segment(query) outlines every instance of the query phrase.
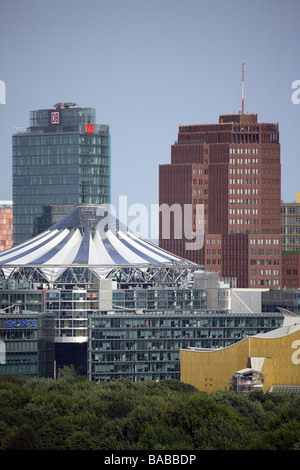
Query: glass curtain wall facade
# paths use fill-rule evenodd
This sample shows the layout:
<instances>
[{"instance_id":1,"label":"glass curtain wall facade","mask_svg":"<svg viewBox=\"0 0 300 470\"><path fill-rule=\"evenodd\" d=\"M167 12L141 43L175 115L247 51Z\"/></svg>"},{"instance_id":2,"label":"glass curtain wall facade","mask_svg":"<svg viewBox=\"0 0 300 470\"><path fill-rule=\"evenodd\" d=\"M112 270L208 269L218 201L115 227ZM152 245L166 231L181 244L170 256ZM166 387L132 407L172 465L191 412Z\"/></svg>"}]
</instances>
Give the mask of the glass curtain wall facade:
<instances>
[{"instance_id":1,"label":"glass curtain wall facade","mask_svg":"<svg viewBox=\"0 0 300 470\"><path fill-rule=\"evenodd\" d=\"M282 202L281 207L281 222L282 244L282 251L300 251L300 202L287 203L289 202Z\"/></svg>"},{"instance_id":2,"label":"glass curtain wall facade","mask_svg":"<svg viewBox=\"0 0 300 470\"><path fill-rule=\"evenodd\" d=\"M288 310L296 315L300 315L300 293L299 289L289 290L290 289L278 290L280 291L273 290L262 292L262 312L273 312L280 308Z\"/></svg>"},{"instance_id":3,"label":"glass curtain wall facade","mask_svg":"<svg viewBox=\"0 0 300 470\"><path fill-rule=\"evenodd\" d=\"M153 312L146 311L142 314L129 313L97 314L89 316L88 355L88 379L97 382L101 382L119 378L127 378L134 382L169 379L180 380L181 375L180 366L180 349L191 348L217 348L230 346L244 338L273 329L282 325L283 318L280 313L248 314L240 315L220 310L194 310L178 312L161 310Z\"/></svg>"},{"instance_id":4,"label":"glass curtain wall facade","mask_svg":"<svg viewBox=\"0 0 300 470\"><path fill-rule=\"evenodd\" d=\"M97 204L111 204L111 148L110 131L108 125L96 124L96 109L75 107L74 103L58 103L54 109L47 109L30 112L30 128L15 128L12 141L13 145L13 176L14 232L13 241L15 245L27 240L44 231L70 212L78 204L90 203Z\"/></svg>"}]
</instances>

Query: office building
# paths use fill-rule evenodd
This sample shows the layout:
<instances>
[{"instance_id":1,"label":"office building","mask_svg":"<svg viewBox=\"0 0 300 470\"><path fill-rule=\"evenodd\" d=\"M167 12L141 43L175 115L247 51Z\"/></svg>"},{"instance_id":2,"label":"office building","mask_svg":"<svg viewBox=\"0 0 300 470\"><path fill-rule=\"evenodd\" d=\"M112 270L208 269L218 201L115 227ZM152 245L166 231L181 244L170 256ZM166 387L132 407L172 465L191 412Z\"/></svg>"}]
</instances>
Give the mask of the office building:
<instances>
[{"instance_id":1,"label":"office building","mask_svg":"<svg viewBox=\"0 0 300 470\"><path fill-rule=\"evenodd\" d=\"M54 336L54 321L53 316L45 313L37 313L30 311L24 311L17 313L1 310L0 323L0 374L33 377L49 377L53 378L55 375L55 359Z\"/></svg>"},{"instance_id":2,"label":"office building","mask_svg":"<svg viewBox=\"0 0 300 470\"><path fill-rule=\"evenodd\" d=\"M282 248L283 252L288 251L300 251L300 192L296 192L296 202L286 202L282 201L281 206L281 222L282 244Z\"/></svg>"},{"instance_id":3,"label":"office building","mask_svg":"<svg viewBox=\"0 0 300 470\"><path fill-rule=\"evenodd\" d=\"M260 123L256 114L240 114L220 115L218 124L190 125L179 126L178 139L171 147L171 163L159 166L159 205L166 205L171 209L177 205L190 205L193 211L192 230L196 232L199 206L203 211L204 241L202 249L187 249L187 236L177 237L174 228L174 216L171 220L170 237L164 236L162 228L164 223L162 212L160 216L160 226L159 243L162 248L204 266L206 270L217 272L221 278L236 279L237 287L271 287L276 289L280 288L281 272L281 173L279 131L278 124Z\"/></svg>"},{"instance_id":4,"label":"office building","mask_svg":"<svg viewBox=\"0 0 300 470\"><path fill-rule=\"evenodd\" d=\"M282 283L281 281L282 288L289 289L296 289L300 288L300 268L299 270L300 262L300 192L296 192L296 201L292 202L286 202L282 201L281 206L281 222L282 244Z\"/></svg>"},{"instance_id":5,"label":"office building","mask_svg":"<svg viewBox=\"0 0 300 470\"><path fill-rule=\"evenodd\" d=\"M88 344L88 378L93 381L100 382L118 378L126 378L134 382L138 382L148 380L181 379L180 358L180 350L187 348L219 348L231 346L242 339L262 331L267 332L283 324L283 317L280 312L260 314L256 313L239 314L219 309L212 310L207 308L193 309L189 307L185 309L158 309L154 311L144 310L139 315L133 311L118 312L117 310L106 315L97 314L89 317L90 325Z\"/></svg>"},{"instance_id":6,"label":"office building","mask_svg":"<svg viewBox=\"0 0 300 470\"><path fill-rule=\"evenodd\" d=\"M285 288L280 290L266 290L261 293L261 312L273 312L277 310L285 311L289 312L290 315L294 314L300 316L300 289L289 289Z\"/></svg>"},{"instance_id":7,"label":"office building","mask_svg":"<svg viewBox=\"0 0 300 470\"><path fill-rule=\"evenodd\" d=\"M111 153L109 125L96 124L96 109L79 107L74 103L58 103L51 109L43 109L30 112L30 127L15 128L12 141L13 149L13 191L14 217L13 236L15 246L44 231L70 212L78 204L84 203L107 204L111 201Z\"/></svg>"},{"instance_id":8,"label":"office building","mask_svg":"<svg viewBox=\"0 0 300 470\"><path fill-rule=\"evenodd\" d=\"M12 201L0 201L0 251L3 251L7 249L12 247L13 241L13 214Z\"/></svg>"}]
</instances>

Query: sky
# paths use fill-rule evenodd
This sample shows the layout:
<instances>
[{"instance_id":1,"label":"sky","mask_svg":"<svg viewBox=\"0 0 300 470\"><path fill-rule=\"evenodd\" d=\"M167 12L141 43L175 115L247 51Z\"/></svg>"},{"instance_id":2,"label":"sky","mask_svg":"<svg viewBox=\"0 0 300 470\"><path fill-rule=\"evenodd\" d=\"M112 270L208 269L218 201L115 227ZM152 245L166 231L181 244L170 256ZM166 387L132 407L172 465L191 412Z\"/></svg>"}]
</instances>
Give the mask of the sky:
<instances>
[{"instance_id":1,"label":"sky","mask_svg":"<svg viewBox=\"0 0 300 470\"><path fill-rule=\"evenodd\" d=\"M112 169L112 203L118 212L120 200L130 209L137 204L149 208L158 203L159 164L170 163L171 146L177 138L179 124L217 123L220 114L240 112L241 108L241 91L242 63L245 63L245 112L258 114L258 122L279 123L282 171L282 200L294 201L300 188L299 130L300 124L300 105L292 97L298 90L291 87L298 79L300 89L300 0L104 0L0 0L0 141L0 200L12 200L12 135L14 127L29 126L29 110L46 109L61 101L74 102L83 107L96 108L96 123L110 125Z\"/></svg>"}]
</instances>

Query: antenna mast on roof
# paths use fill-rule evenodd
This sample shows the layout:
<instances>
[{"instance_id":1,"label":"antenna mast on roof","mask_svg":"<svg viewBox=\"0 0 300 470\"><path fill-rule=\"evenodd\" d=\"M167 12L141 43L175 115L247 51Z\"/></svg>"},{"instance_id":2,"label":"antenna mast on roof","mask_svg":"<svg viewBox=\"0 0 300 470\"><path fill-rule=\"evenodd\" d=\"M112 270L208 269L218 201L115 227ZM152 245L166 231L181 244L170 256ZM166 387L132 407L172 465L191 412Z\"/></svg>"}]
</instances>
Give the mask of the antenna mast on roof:
<instances>
[{"instance_id":1,"label":"antenna mast on roof","mask_svg":"<svg viewBox=\"0 0 300 470\"><path fill-rule=\"evenodd\" d=\"M244 63L242 63L242 114L244 114Z\"/></svg>"}]
</instances>

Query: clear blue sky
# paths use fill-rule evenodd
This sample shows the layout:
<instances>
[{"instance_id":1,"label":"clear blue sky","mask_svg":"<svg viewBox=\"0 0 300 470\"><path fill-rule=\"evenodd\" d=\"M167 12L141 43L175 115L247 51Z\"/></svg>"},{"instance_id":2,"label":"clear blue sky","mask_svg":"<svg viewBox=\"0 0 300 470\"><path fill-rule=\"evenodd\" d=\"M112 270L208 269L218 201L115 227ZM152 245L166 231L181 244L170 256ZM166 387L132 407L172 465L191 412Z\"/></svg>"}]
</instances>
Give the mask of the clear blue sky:
<instances>
[{"instance_id":1,"label":"clear blue sky","mask_svg":"<svg viewBox=\"0 0 300 470\"><path fill-rule=\"evenodd\" d=\"M13 126L29 126L29 110L51 108L57 101L73 101L82 106L94 107L97 111L97 123L110 124L112 143L112 203L117 206L119 196L128 196L128 204L158 204L158 164L170 163L170 146L177 138L178 126L182 124L213 123L218 121L219 114L237 112L241 109L241 63L245 62L245 112L257 113L260 122L278 122L280 131L282 171L282 199L290 201L295 200L295 192L300 189L299 137L300 106L292 103L292 82L300 79L300 0L149 0L0 0L0 79L6 83L6 104L0 104L0 200L12 198L12 175L11 138Z\"/></svg>"}]
</instances>

